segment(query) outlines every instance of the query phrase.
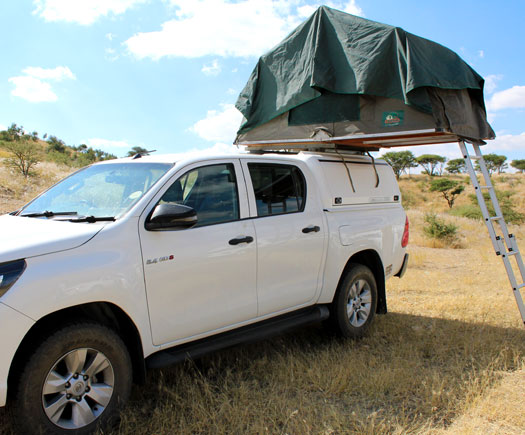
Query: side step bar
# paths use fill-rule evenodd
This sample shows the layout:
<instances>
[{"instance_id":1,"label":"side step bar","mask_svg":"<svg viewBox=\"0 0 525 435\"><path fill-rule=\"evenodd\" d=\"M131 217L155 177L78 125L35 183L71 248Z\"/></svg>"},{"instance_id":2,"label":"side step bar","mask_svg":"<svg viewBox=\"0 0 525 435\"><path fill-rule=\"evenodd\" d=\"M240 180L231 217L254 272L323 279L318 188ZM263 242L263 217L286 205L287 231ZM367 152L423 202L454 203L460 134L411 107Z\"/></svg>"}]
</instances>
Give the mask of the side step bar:
<instances>
[{"instance_id":1,"label":"side step bar","mask_svg":"<svg viewBox=\"0 0 525 435\"><path fill-rule=\"evenodd\" d=\"M155 353L146 358L146 364L147 368L159 368L179 363L189 359L196 359L206 354L230 347L243 343L259 341L279 334L289 329L323 321L329 317L329 310L327 306L322 305L318 305L259 322L189 343L184 344Z\"/></svg>"}]
</instances>

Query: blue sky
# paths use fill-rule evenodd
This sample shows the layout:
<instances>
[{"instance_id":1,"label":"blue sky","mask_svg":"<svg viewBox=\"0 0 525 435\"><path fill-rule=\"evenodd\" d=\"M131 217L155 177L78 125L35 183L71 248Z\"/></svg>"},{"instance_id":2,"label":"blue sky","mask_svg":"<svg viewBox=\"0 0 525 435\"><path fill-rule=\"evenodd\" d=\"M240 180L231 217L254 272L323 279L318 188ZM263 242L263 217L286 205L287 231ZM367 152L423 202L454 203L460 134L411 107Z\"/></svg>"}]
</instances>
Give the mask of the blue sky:
<instances>
[{"instance_id":1,"label":"blue sky","mask_svg":"<svg viewBox=\"0 0 525 435\"><path fill-rule=\"evenodd\" d=\"M233 106L259 56L270 49L322 4L399 27L442 44L455 51L486 79L485 97L491 123L498 136L484 150L507 155L510 160L525 157L525 7L524 0L487 1L458 0L454 1L364 0L315 2L300 0L5 0L0 3L0 51L3 60L0 72L0 130L14 122L40 134L56 135L70 145L86 144L122 156L133 146L141 146L161 152L179 152L197 149L226 149L231 145L240 122L240 115ZM460 157L457 144L410 148L416 155L433 152L452 158Z\"/></svg>"}]
</instances>

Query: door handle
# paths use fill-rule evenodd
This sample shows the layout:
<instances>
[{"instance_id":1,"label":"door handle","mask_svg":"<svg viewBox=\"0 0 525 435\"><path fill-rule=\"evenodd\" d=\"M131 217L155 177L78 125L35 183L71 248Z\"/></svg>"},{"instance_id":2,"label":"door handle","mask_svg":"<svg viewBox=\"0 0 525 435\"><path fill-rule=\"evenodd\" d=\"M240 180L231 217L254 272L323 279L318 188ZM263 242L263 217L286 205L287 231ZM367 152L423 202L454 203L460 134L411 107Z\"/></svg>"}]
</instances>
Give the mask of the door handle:
<instances>
[{"instance_id":1,"label":"door handle","mask_svg":"<svg viewBox=\"0 0 525 435\"><path fill-rule=\"evenodd\" d=\"M307 233L314 232L318 232L320 231L320 227L318 226L309 226L307 227L302 229L302 232L306 234Z\"/></svg>"},{"instance_id":2,"label":"door handle","mask_svg":"<svg viewBox=\"0 0 525 435\"><path fill-rule=\"evenodd\" d=\"M236 238L229 240L229 244L232 245L237 245L243 243L249 243L253 242L254 238L250 236L247 236L243 237Z\"/></svg>"}]
</instances>

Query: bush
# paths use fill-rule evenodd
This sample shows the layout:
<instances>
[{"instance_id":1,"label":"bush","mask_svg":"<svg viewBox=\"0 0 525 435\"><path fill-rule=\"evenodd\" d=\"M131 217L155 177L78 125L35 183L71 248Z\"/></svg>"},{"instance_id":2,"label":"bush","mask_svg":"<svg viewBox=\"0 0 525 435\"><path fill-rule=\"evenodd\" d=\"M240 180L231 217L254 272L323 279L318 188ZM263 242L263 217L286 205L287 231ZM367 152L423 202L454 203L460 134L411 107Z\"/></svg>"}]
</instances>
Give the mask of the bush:
<instances>
[{"instance_id":1,"label":"bush","mask_svg":"<svg viewBox=\"0 0 525 435\"><path fill-rule=\"evenodd\" d=\"M441 240L447 241L451 241L455 238L457 231L458 227L453 224L447 224L444 220L440 218L435 214L431 213L426 213L424 219L426 224L423 228L424 232L428 237Z\"/></svg>"},{"instance_id":2,"label":"bush","mask_svg":"<svg viewBox=\"0 0 525 435\"><path fill-rule=\"evenodd\" d=\"M498 201L504 218L507 223L518 224L525 222L525 215L515 210L514 205L511 198L515 192L495 190ZM463 205L458 207L454 210L450 210L450 214L457 216L461 216L473 219L482 219L482 214L478 204L477 198L475 194L470 194L469 197L473 205ZM483 194L487 208L491 216L495 216L495 211L490 200L490 196L488 192L484 192Z\"/></svg>"},{"instance_id":3,"label":"bush","mask_svg":"<svg viewBox=\"0 0 525 435\"><path fill-rule=\"evenodd\" d=\"M455 216L464 217L471 219L481 220L482 218L481 210L478 205L470 204L466 204L455 207L455 208L450 210L450 214Z\"/></svg>"}]
</instances>

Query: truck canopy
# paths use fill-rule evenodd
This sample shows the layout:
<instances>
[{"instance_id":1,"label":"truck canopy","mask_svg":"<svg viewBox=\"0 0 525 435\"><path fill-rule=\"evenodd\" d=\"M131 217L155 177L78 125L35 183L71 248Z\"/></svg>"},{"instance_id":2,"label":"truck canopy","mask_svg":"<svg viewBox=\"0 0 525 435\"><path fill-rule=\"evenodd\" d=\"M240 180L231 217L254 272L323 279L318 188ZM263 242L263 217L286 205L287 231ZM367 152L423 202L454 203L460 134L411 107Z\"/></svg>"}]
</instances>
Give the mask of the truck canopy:
<instances>
[{"instance_id":1,"label":"truck canopy","mask_svg":"<svg viewBox=\"0 0 525 435\"><path fill-rule=\"evenodd\" d=\"M480 143L485 139L492 139L496 136L487 121L483 95L484 79L454 52L435 42L416 36L397 27L379 23L321 6L314 14L271 51L260 58L236 103L244 118L236 138L236 145L270 141L338 138L356 135L378 135L405 132L431 131L437 134L445 133L446 138L435 142L449 141L457 137Z\"/></svg>"}]
</instances>

